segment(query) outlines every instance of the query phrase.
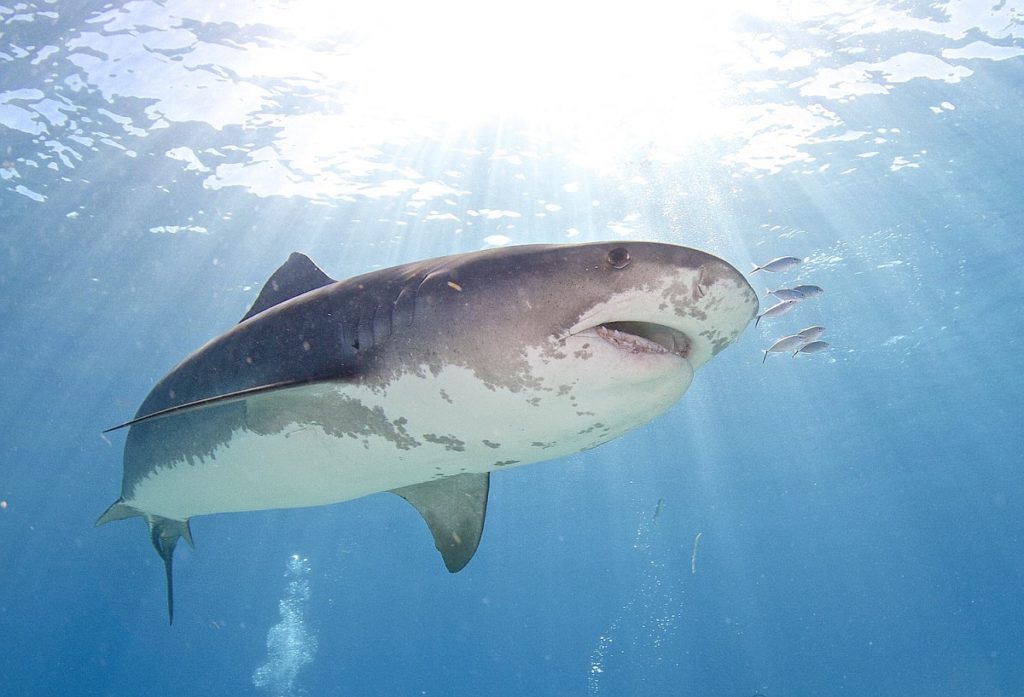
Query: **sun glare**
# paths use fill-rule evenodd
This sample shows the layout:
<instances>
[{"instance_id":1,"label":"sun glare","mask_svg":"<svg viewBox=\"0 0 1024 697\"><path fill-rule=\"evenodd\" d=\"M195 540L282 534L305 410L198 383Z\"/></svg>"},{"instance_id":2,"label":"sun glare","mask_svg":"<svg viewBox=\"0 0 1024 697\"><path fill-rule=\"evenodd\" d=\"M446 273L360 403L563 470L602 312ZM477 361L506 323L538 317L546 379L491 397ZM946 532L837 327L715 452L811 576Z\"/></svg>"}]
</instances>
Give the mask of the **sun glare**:
<instances>
[{"instance_id":1,"label":"sun glare","mask_svg":"<svg viewBox=\"0 0 1024 697\"><path fill-rule=\"evenodd\" d=\"M340 83L351 96L345 111L361 123L419 121L449 130L467 130L486 122L526 124L568 143L571 156L589 166L599 166L624 152L656 142L659 152L679 152L695 141L719 135L728 117L722 107L736 96L728 74L741 55L733 26L743 7L734 3L727 10L698 4L632 3L609 9L593 3L518 2L499 9L490 3L385 3L361 8L330 25L322 20L338 13L334 5L318 0L283 10L278 23L321 44L329 35L356 37L345 60L327 54L308 70Z\"/></svg>"}]
</instances>

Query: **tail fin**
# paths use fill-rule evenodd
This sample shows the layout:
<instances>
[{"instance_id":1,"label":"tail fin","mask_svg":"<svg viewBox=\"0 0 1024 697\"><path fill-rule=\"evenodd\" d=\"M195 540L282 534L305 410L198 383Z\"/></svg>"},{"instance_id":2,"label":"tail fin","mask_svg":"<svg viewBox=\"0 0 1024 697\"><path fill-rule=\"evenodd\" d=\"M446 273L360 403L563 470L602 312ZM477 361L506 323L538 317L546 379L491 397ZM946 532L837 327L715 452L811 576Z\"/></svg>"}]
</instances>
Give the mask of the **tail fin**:
<instances>
[{"instance_id":1,"label":"tail fin","mask_svg":"<svg viewBox=\"0 0 1024 697\"><path fill-rule=\"evenodd\" d=\"M173 602L173 554L179 538L184 538L190 547L194 547L188 521L175 520L154 515L145 515L146 521L149 527L151 541L154 547L164 562L166 581L169 624L173 624L174 607Z\"/></svg>"}]
</instances>

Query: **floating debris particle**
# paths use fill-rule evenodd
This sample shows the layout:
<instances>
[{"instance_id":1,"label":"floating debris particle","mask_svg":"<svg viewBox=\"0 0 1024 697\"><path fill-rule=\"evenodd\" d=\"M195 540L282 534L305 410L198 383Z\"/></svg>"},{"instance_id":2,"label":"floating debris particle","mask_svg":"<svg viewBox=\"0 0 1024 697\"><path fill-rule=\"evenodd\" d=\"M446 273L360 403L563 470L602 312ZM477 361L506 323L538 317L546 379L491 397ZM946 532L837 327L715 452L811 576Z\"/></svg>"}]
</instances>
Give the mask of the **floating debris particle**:
<instances>
[{"instance_id":1,"label":"floating debris particle","mask_svg":"<svg viewBox=\"0 0 1024 697\"><path fill-rule=\"evenodd\" d=\"M696 566L698 547L701 538L703 533L702 531L697 533L694 539L692 550L691 561L691 574L696 574Z\"/></svg>"}]
</instances>

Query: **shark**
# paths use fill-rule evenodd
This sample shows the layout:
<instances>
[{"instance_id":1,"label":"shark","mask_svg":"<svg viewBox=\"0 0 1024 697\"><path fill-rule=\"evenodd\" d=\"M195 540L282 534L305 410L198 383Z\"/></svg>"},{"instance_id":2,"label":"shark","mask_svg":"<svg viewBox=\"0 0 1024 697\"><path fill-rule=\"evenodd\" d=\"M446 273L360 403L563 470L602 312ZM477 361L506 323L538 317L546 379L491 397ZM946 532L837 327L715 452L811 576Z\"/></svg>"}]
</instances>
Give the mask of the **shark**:
<instances>
[{"instance_id":1,"label":"shark","mask_svg":"<svg viewBox=\"0 0 1024 697\"><path fill-rule=\"evenodd\" d=\"M740 271L718 257L693 248L659 242L615 241L582 244L509 246L418 261L334 281L308 257L296 251L270 276L242 320L186 357L153 387L131 420L107 431L126 429L121 492L95 525L141 516L164 564L169 622L174 620L173 554L180 539L193 544L189 520L201 515L333 504L380 492L393 492L410 503L424 519L448 571L459 572L472 558L482 536L491 472L590 450L665 413L687 391L697 369L736 340L758 311L757 295Z\"/></svg>"}]
</instances>

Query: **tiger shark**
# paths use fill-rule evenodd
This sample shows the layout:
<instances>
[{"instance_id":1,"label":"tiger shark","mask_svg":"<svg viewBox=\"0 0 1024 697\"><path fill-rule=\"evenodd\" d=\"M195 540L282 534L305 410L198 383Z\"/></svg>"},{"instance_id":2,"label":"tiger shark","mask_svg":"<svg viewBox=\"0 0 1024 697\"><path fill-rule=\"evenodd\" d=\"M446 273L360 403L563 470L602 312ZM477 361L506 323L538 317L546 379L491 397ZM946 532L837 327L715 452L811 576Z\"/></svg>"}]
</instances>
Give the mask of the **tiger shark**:
<instances>
[{"instance_id":1,"label":"tiger shark","mask_svg":"<svg viewBox=\"0 0 1024 697\"><path fill-rule=\"evenodd\" d=\"M667 411L689 388L696 369L737 339L758 310L757 295L739 271L721 259L696 249L662 243L629 241L499 248L414 262L335 282L303 254L294 253L268 280L241 322L189 355L154 386L131 421L108 430L127 428L121 494L95 524L141 516L165 568L169 620L173 622L173 553L180 538L193 545L188 520L198 515L331 504L385 491L397 493L421 513L449 572L460 571L475 553L482 533L491 472L583 451L609 441Z\"/></svg>"}]
</instances>

